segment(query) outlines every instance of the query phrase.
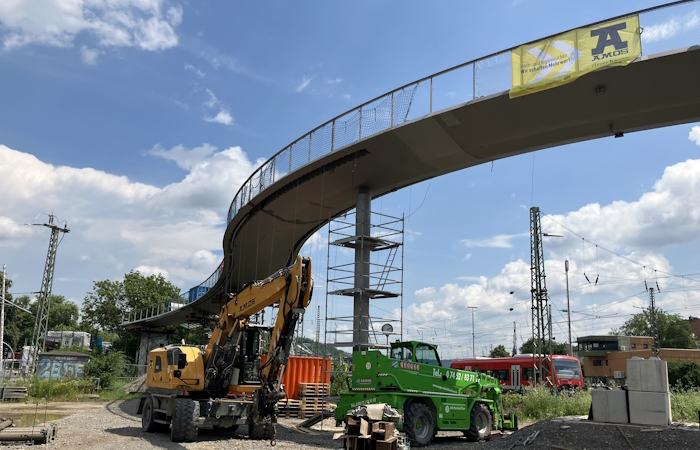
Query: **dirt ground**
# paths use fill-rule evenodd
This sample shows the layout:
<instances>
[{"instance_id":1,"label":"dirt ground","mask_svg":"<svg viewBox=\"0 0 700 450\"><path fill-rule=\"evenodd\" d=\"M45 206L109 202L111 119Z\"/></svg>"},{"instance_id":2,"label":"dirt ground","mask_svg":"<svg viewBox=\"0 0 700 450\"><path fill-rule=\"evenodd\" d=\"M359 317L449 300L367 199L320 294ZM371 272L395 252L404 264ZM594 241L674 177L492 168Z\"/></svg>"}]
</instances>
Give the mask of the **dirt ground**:
<instances>
[{"instance_id":1,"label":"dirt ground","mask_svg":"<svg viewBox=\"0 0 700 450\"><path fill-rule=\"evenodd\" d=\"M181 444L171 442L168 434L142 433L140 416L135 416L138 400L130 400L108 403L66 403L32 404L4 403L0 405L0 417L25 417L37 415L38 422L42 422L45 413L58 427L57 438L49 448L90 450L163 449L207 449L250 450L271 448L268 441L253 441L248 438L246 427L241 427L236 433L216 431L209 427L200 428L198 442ZM612 448L625 449L631 448L615 425L599 424L575 418L544 420L527 426L494 441L469 444L460 433L438 433L430 449L435 450L476 448L489 450L532 449L550 449L554 448L575 450ZM700 449L700 430L694 425L659 428L624 425L620 427L636 450L653 449ZM277 449L330 449L342 447L342 441L332 441L333 434L343 429L334 427L334 419L325 420L323 432L317 424L311 434L301 434L293 431L293 427L302 420L296 419L280 419L277 428ZM537 431L541 432L533 442L525 447L521 444ZM4 446L1 448L11 448L20 446Z\"/></svg>"}]
</instances>

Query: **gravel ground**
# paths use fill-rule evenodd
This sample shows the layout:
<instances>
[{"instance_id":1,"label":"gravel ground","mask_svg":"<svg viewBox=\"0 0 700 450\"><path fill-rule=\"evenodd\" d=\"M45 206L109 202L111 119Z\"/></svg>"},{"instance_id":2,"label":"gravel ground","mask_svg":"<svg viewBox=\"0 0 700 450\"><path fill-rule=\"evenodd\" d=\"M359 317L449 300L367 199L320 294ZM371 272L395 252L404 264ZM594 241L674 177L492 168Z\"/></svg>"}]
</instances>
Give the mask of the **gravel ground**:
<instances>
[{"instance_id":1,"label":"gravel ground","mask_svg":"<svg viewBox=\"0 0 700 450\"><path fill-rule=\"evenodd\" d=\"M48 414L68 414L55 422L58 426L57 438L49 448L86 450L91 449L122 450L131 449L190 449L207 450L218 449L241 450L270 449L269 441L253 441L248 438L246 427L242 427L235 433L216 431L209 427L200 428L198 442L181 444L170 442L169 434L151 433L142 433L140 416L135 416L138 400L106 403L49 403ZM542 449L561 448L574 450L611 448L618 449L630 448L615 425L598 424L578 419L573 418L542 421L525 427L498 440L476 444L468 443L459 432L438 433L429 450L465 449L472 448L492 450L509 449L535 432L541 432L533 444L523 447L519 445L515 449ZM653 449L700 449L700 433L696 424L691 427L673 427L657 431L650 427L620 426L636 450ZM332 435L343 428L335 428L333 419L325 420L322 432L320 423L315 426L311 435L293 432L293 428L301 419L280 419L277 428L277 449L327 449L340 448L343 441L332 441ZM0 406L0 417L5 412L13 414L34 413L35 405L6 403ZM18 448L21 446L3 446L3 448Z\"/></svg>"}]
</instances>

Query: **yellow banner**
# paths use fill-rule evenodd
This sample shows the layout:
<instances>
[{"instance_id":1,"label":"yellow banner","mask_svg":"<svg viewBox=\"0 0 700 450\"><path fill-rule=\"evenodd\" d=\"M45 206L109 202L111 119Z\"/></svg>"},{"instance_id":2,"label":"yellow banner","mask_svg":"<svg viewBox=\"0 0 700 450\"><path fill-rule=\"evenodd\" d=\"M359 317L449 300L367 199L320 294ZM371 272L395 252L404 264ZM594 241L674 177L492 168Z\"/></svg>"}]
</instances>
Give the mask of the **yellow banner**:
<instances>
[{"instance_id":1,"label":"yellow banner","mask_svg":"<svg viewBox=\"0 0 700 450\"><path fill-rule=\"evenodd\" d=\"M510 91L510 98L514 98L554 87L571 82L583 75L603 67L614 65L623 66L636 59L641 53L640 29L638 16L634 15L594 26L570 31L546 40L521 46L511 51L513 87Z\"/></svg>"}]
</instances>

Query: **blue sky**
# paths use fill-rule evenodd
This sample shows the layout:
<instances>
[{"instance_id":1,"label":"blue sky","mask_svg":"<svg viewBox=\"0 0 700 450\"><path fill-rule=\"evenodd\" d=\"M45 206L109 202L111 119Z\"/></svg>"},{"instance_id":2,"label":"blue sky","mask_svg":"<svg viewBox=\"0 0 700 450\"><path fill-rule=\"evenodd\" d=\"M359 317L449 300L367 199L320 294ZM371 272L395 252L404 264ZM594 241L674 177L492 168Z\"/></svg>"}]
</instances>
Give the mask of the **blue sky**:
<instances>
[{"instance_id":1,"label":"blue sky","mask_svg":"<svg viewBox=\"0 0 700 450\"><path fill-rule=\"evenodd\" d=\"M265 159L311 129L354 106L401 85L469 60L567 29L657 4L650 1L592 2L578 5L536 0L473 2L232 2L144 0L30 0L0 4L0 168L5 204L0 213L0 254L15 282L15 294L39 290L48 238L47 230L19 225L51 210L72 228L59 250L54 291L80 303L95 279L115 279L136 268L146 273L161 272L184 289L206 278L220 262L225 212L236 191L261 158ZM528 209L534 204L586 238L637 261L674 274L700 273L700 203L697 194L700 129L691 124L539 151L534 155L526 155L444 176L421 184L374 201L374 209L399 216L426 200L405 226L412 232L406 246L406 324L410 337L416 337L419 327L452 358L471 352L471 327L466 306L477 306L477 354L501 342L511 348L512 322L517 321L519 337L528 338L527 287L511 296L508 292L529 282ZM591 269L610 283L578 290L572 295L576 334L606 333L647 301L644 293L624 303L611 303L643 291L643 276L635 265L583 243L569 233L565 239L545 243L553 303L562 308L563 258L572 259L572 286L579 286ZM700 297L686 278L660 278L663 306L685 315L700 313ZM316 260L320 287L314 301L323 303L326 252L322 236L306 248ZM447 106L463 87L455 80L436 95L436 103ZM650 30L669 40L673 15L659 15L659 27ZM683 11L686 26L699 8L692 5ZM640 277L639 281L614 284L612 279ZM666 295L665 285L686 287ZM314 330L315 321L307 318L306 330ZM397 305L388 303L379 307L392 312ZM561 324L554 330L563 341Z\"/></svg>"}]
</instances>

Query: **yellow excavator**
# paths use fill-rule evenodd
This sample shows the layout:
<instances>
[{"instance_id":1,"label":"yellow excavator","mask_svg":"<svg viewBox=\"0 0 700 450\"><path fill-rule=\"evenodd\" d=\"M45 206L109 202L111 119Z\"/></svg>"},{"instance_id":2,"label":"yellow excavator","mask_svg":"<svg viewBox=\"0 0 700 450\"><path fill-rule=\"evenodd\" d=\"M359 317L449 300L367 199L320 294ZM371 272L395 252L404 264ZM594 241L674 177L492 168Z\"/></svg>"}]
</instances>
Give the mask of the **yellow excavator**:
<instances>
[{"instance_id":1,"label":"yellow excavator","mask_svg":"<svg viewBox=\"0 0 700 450\"><path fill-rule=\"evenodd\" d=\"M216 325L206 346L183 345L168 345L152 350L148 357L147 380L148 392L141 396L137 413L142 415L142 428L144 432L169 431L173 442L195 441L200 425L234 431L239 425L248 425L251 439L270 439L275 446L276 401L287 397L281 382L287 364L297 321L308 305L312 296L311 259L298 256L294 265L282 269L266 279L249 283L236 294L230 294L215 321ZM274 326L257 325L249 322L251 316L272 305L278 305L278 313ZM269 339L266 360L263 356L263 343Z\"/></svg>"}]
</instances>

